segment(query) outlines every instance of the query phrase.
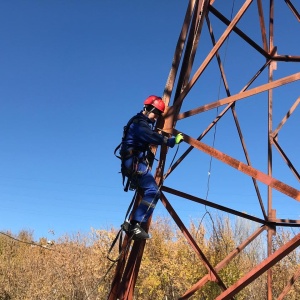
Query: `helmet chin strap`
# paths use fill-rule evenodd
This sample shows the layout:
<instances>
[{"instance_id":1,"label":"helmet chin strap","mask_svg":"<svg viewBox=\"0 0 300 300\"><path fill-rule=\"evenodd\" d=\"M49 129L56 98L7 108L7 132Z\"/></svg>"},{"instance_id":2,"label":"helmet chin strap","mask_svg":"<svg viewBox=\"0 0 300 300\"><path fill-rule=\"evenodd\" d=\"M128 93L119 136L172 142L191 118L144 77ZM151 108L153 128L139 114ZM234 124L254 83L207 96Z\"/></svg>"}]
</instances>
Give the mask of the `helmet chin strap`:
<instances>
[{"instance_id":1,"label":"helmet chin strap","mask_svg":"<svg viewBox=\"0 0 300 300\"><path fill-rule=\"evenodd\" d=\"M150 116L148 115L155 110L155 107L151 107L153 108L149 111L147 110L145 106L144 107L143 111L144 111L146 116Z\"/></svg>"}]
</instances>

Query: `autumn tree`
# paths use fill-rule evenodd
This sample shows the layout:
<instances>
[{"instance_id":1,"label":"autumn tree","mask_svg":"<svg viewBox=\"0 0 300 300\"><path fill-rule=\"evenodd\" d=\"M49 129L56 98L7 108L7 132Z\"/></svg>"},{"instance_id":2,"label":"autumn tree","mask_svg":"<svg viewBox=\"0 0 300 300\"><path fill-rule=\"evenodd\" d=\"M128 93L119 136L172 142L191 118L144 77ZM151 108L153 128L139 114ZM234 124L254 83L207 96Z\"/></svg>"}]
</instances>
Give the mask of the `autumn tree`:
<instances>
[{"instance_id":1,"label":"autumn tree","mask_svg":"<svg viewBox=\"0 0 300 300\"><path fill-rule=\"evenodd\" d=\"M115 263L107 259L107 254L119 229L111 228L98 230L93 229L87 234L65 235L55 240L53 244L47 242L46 238L40 238L38 242L34 242L32 232L22 231L15 236L10 232L0 234L0 300L38 300L42 299L53 300L102 300L107 298L111 285ZM208 273L205 266L174 222L169 219L157 217L152 223L150 230L152 238L147 241L134 294L134 300L174 300L183 295L186 290ZM256 229L257 225L242 219L231 219L227 216L220 216L216 215L197 221L190 221L188 230L211 265L215 266L238 246ZM266 256L266 247L262 233L222 269L218 273L225 285L230 286L263 260ZM273 267L273 276L274 296L278 297L295 272L299 269L300 261L299 250L296 249ZM238 300L265 300L266 290L266 276L263 274L234 297ZM221 288L214 282L208 282L189 299L211 300L221 293ZM278 230L273 242L274 251L282 246L296 234L291 230ZM296 300L300 292L300 282L296 282L284 300ZM113 260L119 257L118 247L114 247L109 255Z\"/></svg>"}]
</instances>

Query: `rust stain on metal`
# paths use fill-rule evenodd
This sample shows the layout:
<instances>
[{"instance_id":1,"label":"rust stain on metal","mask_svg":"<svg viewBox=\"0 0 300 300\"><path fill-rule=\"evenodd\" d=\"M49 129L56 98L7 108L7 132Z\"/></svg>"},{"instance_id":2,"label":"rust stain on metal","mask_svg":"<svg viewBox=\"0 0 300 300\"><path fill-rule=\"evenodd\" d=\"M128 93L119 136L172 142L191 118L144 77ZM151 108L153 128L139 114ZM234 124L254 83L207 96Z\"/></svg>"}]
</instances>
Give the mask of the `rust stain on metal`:
<instances>
[{"instance_id":1,"label":"rust stain on metal","mask_svg":"<svg viewBox=\"0 0 300 300\"><path fill-rule=\"evenodd\" d=\"M225 163L248 175L281 192L285 194L298 201L300 201L300 191L280 181L275 179L268 175L241 162L236 159L231 157L228 155L221 152L183 133L182 133L185 141L194 147L204 152ZM180 132L174 128L173 133L176 134Z\"/></svg>"}]
</instances>

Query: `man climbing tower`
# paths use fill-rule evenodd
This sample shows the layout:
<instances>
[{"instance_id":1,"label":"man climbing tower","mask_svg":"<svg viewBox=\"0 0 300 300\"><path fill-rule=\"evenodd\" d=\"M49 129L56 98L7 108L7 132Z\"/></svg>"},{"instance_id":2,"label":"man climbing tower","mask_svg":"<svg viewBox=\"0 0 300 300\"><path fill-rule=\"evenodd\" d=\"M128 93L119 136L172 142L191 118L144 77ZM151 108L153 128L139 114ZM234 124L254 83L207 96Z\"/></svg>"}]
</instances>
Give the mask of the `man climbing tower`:
<instances>
[{"instance_id":1,"label":"man climbing tower","mask_svg":"<svg viewBox=\"0 0 300 300\"><path fill-rule=\"evenodd\" d=\"M120 151L121 161L122 159L121 168L123 176L128 178L127 189L128 187L132 190L139 188L143 196L141 201L138 206L132 213L130 224L123 228L129 236L134 240L148 239L151 236L143 229L144 225L152 214L157 202L160 197L160 192L148 164L147 157L150 145L160 145L165 144L171 148L183 141L183 136L179 133L175 137L169 138L154 131L154 127L157 120L165 110L165 105L162 98L151 94L144 102L144 107L142 111L130 119L128 123L124 128Z\"/></svg>"}]
</instances>

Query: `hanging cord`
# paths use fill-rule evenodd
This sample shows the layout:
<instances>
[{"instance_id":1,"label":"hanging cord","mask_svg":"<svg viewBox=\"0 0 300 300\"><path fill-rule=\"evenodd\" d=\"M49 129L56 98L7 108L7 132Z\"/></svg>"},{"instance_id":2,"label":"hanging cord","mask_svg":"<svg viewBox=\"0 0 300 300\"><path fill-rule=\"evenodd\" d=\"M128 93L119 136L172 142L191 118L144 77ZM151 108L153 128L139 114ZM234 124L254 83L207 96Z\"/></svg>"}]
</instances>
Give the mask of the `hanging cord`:
<instances>
[{"instance_id":1,"label":"hanging cord","mask_svg":"<svg viewBox=\"0 0 300 300\"><path fill-rule=\"evenodd\" d=\"M128 218L128 216L130 212L135 200L137 196L137 191L136 191L133 197L125 215L124 221L121 227L112 243L110 248L107 254L107 260L108 258L111 262L116 263L121 257L124 252L127 251L127 247L131 244L129 243L132 239L132 237L129 238L127 245L125 249L122 249L123 240L122 236L123 238L122 232L123 232L125 228L124 227L126 223L129 225ZM110 258L110 254L112 251L115 245L118 240L119 240L119 254L117 258L115 259Z\"/></svg>"},{"instance_id":2,"label":"hanging cord","mask_svg":"<svg viewBox=\"0 0 300 300\"><path fill-rule=\"evenodd\" d=\"M205 212L203 216L202 217L197 229L196 236L196 238L200 229L205 216L208 215L211 220L213 228L213 230L215 233L217 240L219 241L218 233L217 232L215 228L215 224L211 214L208 210L206 204L205 207ZM210 156L209 166L208 170L207 187L206 195L205 200L209 199L208 198L209 193L210 189L210 181L211 177L212 163L213 158L214 157ZM226 46L224 54L224 60L223 58L224 63L223 65L225 66L226 59L229 41L229 35L226 42ZM217 122L214 127L214 131L213 138L212 148L214 148L216 139L217 127ZM222 77L220 75L218 91L218 99L220 99L220 93ZM233 0L230 20L232 20L235 1L236 0ZM218 116L219 109L217 106L216 112L216 116ZM222 235L221 236L225 244L225 241Z\"/></svg>"}]
</instances>

